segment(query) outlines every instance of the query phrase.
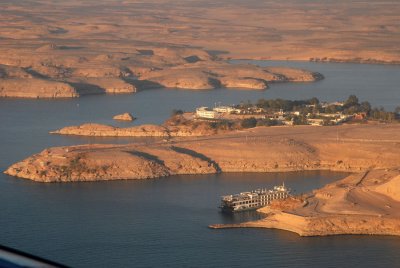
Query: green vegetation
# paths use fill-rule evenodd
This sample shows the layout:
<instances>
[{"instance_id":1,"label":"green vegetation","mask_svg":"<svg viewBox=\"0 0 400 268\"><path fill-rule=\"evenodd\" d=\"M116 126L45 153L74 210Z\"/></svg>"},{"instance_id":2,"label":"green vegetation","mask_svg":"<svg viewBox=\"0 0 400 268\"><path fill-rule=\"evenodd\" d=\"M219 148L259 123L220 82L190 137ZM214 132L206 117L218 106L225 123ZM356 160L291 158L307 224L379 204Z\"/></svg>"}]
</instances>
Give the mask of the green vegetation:
<instances>
[{"instance_id":1,"label":"green vegetation","mask_svg":"<svg viewBox=\"0 0 400 268\"><path fill-rule=\"evenodd\" d=\"M238 110L234 110L230 116L223 115L214 119L201 118L189 119L185 117L182 110L173 110L172 115L165 123L166 126L187 126L194 130L232 130L252 128L258 126L295 125L306 125L310 124L327 126L339 124L348 121L355 121L378 120L382 122L391 122L400 120L400 105L393 112L387 111L382 107L378 108L373 108L370 103L366 101L360 102L357 96L351 94L345 101L332 103L322 102L315 97L305 100L265 99L260 99L254 104L250 101L242 102L234 107Z\"/></svg>"},{"instance_id":2,"label":"green vegetation","mask_svg":"<svg viewBox=\"0 0 400 268\"><path fill-rule=\"evenodd\" d=\"M304 115L303 113L302 115L296 116L296 115L292 117L293 125L306 125L307 123L307 119Z\"/></svg>"},{"instance_id":3,"label":"green vegetation","mask_svg":"<svg viewBox=\"0 0 400 268\"><path fill-rule=\"evenodd\" d=\"M236 108L247 109L250 113L257 110L256 108L262 109L266 113L271 113L280 111L291 112L297 111L300 115L299 116L287 117L288 120L293 118L294 124L302 124L306 123L305 116L317 119L319 114L333 114L340 113L344 115L353 115L357 114L364 119L385 121L386 122L390 122L394 121L400 117L400 105L393 112L387 111L382 107L378 108L372 108L371 104L367 101L364 101L360 103L358 97L354 95L350 95L345 102L327 103L321 103L318 98L314 97L306 100L286 100L278 98L279 99L259 99L254 105L249 101L246 103L242 103Z\"/></svg>"},{"instance_id":4,"label":"green vegetation","mask_svg":"<svg viewBox=\"0 0 400 268\"><path fill-rule=\"evenodd\" d=\"M209 127L213 129L220 130L232 130L234 127L234 122L233 122L229 120L218 120L220 121L213 122L209 122Z\"/></svg>"},{"instance_id":5,"label":"green vegetation","mask_svg":"<svg viewBox=\"0 0 400 268\"><path fill-rule=\"evenodd\" d=\"M241 123L242 128L251 128L256 127L257 123L257 120L253 117L249 118L247 118L242 120Z\"/></svg>"},{"instance_id":6,"label":"green vegetation","mask_svg":"<svg viewBox=\"0 0 400 268\"><path fill-rule=\"evenodd\" d=\"M171 113L171 116L181 115L185 112L183 110L177 109L173 109Z\"/></svg>"},{"instance_id":7,"label":"green vegetation","mask_svg":"<svg viewBox=\"0 0 400 268\"><path fill-rule=\"evenodd\" d=\"M278 121L273 119L266 118L264 119L257 119L257 126L274 126L279 125L279 122Z\"/></svg>"},{"instance_id":8,"label":"green vegetation","mask_svg":"<svg viewBox=\"0 0 400 268\"><path fill-rule=\"evenodd\" d=\"M400 116L394 112L386 112L384 108L382 107L380 108L375 108L371 110L368 114L371 119L379 120L384 121L391 122L395 120Z\"/></svg>"},{"instance_id":9,"label":"green vegetation","mask_svg":"<svg viewBox=\"0 0 400 268\"><path fill-rule=\"evenodd\" d=\"M312 105L319 104L319 100L317 98L313 98L308 100L296 100L294 101L290 100L286 100L278 98L279 99L259 99L255 105L256 107L264 109L267 112L272 112L281 110L281 109L285 111L297 111L307 106L308 105ZM252 105L246 104L249 106L255 106L251 104ZM242 108L240 105L237 107Z\"/></svg>"}]
</instances>

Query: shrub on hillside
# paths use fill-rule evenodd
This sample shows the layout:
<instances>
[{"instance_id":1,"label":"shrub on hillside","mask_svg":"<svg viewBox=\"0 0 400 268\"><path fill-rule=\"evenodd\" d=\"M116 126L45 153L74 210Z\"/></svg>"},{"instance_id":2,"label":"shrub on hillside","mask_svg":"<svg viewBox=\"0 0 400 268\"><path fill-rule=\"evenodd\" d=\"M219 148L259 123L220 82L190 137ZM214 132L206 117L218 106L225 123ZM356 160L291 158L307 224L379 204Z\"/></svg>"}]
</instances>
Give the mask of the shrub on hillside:
<instances>
[{"instance_id":1,"label":"shrub on hillside","mask_svg":"<svg viewBox=\"0 0 400 268\"><path fill-rule=\"evenodd\" d=\"M243 120L242 119L241 126L243 128L251 128L256 127L257 123L257 120L253 117L249 118L247 118Z\"/></svg>"}]
</instances>

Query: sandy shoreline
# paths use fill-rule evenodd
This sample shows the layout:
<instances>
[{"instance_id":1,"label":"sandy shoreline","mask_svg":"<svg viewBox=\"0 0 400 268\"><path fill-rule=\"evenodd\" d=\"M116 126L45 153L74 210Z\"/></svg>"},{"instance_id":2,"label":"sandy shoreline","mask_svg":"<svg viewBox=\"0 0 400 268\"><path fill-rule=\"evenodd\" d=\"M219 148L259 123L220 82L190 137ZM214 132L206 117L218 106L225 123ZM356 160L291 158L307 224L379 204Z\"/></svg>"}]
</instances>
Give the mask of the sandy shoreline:
<instances>
[{"instance_id":1,"label":"sandy shoreline","mask_svg":"<svg viewBox=\"0 0 400 268\"><path fill-rule=\"evenodd\" d=\"M202 137L195 137L177 138L147 144L107 145L86 145L50 148L10 167L6 172L11 175L44 182L59 181L105 180L112 179L137 179L161 177L176 174L195 174L223 172L272 172L306 170L327 170L360 172L371 169L386 168L391 168L399 166L400 130L400 124L367 124L365 125L347 125L327 127L300 126L292 127L263 127ZM130 173L137 166L148 165L147 169ZM198 170L191 170L192 163L197 163ZM117 161L130 162L127 166L122 165ZM183 165L182 160L188 161Z\"/></svg>"},{"instance_id":2,"label":"sandy shoreline","mask_svg":"<svg viewBox=\"0 0 400 268\"><path fill-rule=\"evenodd\" d=\"M322 188L314 191L306 197L275 202L272 206L259 209L259 212L264 213L266 218L256 221L230 225L218 224L208 226L213 229L236 228L274 228L294 232L301 236L320 236L350 234L385 235L400 235L400 201L398 190L400 183L400 168L394 169L378 169L351 175L337 182L329 184Z\"/></svg>"},{"instance_id":3,"label":"sandy shoreline","mask_svg":"<svg viewBox=\"0 0 400 268\"><path fill-rule=\"evenodd\" d=\"M263 127L203 137L180 137L148 143L115 145L99 144L49 148L9 167L5 172L6 174L39 182L63 182L161 178L178 174L207 174L223 172L274 172L316 170L327 170L353 172L350 176L304 196L273 203L272 206L260 209L267 217L259 221L230 225L213 224L210 228L275 228L295 232L302 236L318 236L346 234L400 235L400 196L398 192L400 185L400 124L365 124L363 125L346 125L326 127L301 126L289 127Z\"/></svg>"}]
</instances>

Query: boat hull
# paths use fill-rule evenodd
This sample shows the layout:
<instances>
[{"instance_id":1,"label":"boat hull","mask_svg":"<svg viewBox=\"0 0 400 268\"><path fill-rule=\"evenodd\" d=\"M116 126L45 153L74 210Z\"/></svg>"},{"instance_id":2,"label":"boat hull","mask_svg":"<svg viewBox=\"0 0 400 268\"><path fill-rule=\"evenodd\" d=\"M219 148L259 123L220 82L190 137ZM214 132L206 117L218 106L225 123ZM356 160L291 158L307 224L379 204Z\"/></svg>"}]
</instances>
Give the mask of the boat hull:
<instances>
[{"instance_id":1,"label":"boat hull","mask_svg":"<svg viewBox=\"0 0 400 268\"><path fill-rule=\"evenodd\" d=\"M247 211L253 211L263 207L265 206L250 207L246 207L236 208L228 206L221 206L223 207L219 207L223 213L233 213Z\"/></svg>"}]
</instances>

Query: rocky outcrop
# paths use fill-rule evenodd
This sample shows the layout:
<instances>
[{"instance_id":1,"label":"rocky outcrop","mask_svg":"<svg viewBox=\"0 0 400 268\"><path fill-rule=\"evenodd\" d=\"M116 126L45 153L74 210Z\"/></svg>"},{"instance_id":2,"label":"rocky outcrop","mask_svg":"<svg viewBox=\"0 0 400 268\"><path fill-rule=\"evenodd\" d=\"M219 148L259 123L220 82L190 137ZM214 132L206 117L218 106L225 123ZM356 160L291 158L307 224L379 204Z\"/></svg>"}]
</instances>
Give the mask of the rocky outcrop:
<instances>
[{"instance_id":1,"label":"rocky outcrop","mask_svg":"<svg viewBox=\"0 0 400 268\"><path fill-rule=\"evenodd\" d=\"M57 163L58 159L68 159L57 166L64 166L79 152L85 152L85 161L79 162L83 165L70 165L70 180L84 180L85 177L79 177L79 169L86 167L93 171L92 163L96 163L96 168L110 165L107 153L114 159L118 159L112 155L118 155L120 163L124 163L124 156L133 161L126 152L141 152L133 155L152 159L157 163L167 167L171 175L190 172L190 174L201 174L205 171L193 162L185 160L184 156L196 158L211 164L217 170L223 172L275 172L313 170L331 170L351 172L361 172L371 169L390 169L400 166L397 144L400 139L400 124L391 125L352 125L333 127L314 127L310 126L292 127L262 127L239 132L233 132L203 137L179 138L158 140L144 148L137 145L115 145L77 146L58 148L53 148L31 157L10 167L6 172L11 175L41 181L54 180L46 176L39 175L49 170L51 177L64 177L64 169L55 168L44 163L51 162ZM62 132L76 134L80 131L86 135L99 136L116 135L114 127L101 125L90 124L79 127L65 128ZM128 135L135 136L142 136L147 131L151 135L157 135L161 137L171 137L172 132L168 132L164 127L147 125L144 131L135 126ZM166 176L164 172L150 173L144 170L137 173L130 173L130 165L117 165L119 170L117 174L124 174L124 178L136 179L146 177ZM394 181L383 186L376 185L375 192L384 193L392 193L397 185ZM118 176L111 173L97 171L91 175L90 180L95 180L96 173L100 179L104 179L108 176L114 178ZM337 131L345 133L348 140L337 141ZM370 135L376 139L367 139ZM376 177L368 183L376 181ZM391 198L399 198L393 194ZM127 134L122 132L118 135ZM370 189L374 188L368 184Z\"/></svg>"},{"instance_id":2,"label":"rocky outcrop","mask_svg":"<svg viewBox=\"0 0 400 268\"><path fill-rule=\"evenodd\" d=\"M263 90L268 88L267 82L265 80L252 78L228 78L224 77L220 79L221 84L225 87L228 88L235 88L250 89L254 89Z\"/></svg>"},{"instance_id":3,"label":"rocky outcrop","mask_svg":"<svg viewBox=\"0 0 400 268\"><path fill-rule=\"evenodd\" d=\"M215 229L238 228L259 228L278 229L296 233L301 236L318 236L341 235L400 235L400 218L388 217L382 217L363 215L341 215L314 217L304 217L289 213L278 211L268 212L266 216L267 218L258 222L249 222L238 224L213 224L208 227Z\"/></svg>"},{"instance_id":4,"label":"rocky outcrop","mask_svg":"<svg viewBox=\"0 0 400 268\"><path fill-rule=\"evenodd\" d=\"M229 88L266 90L269 82L311 82L322 78L321 74L289 68L264 68L252 65L229 64L229 63L205 58L189 63L185 60L180 64L170 66L152 67L145 66L149 63L125 62L126 66L115 66L112 62L120 62L119 58L112 55L101 56L103 57L96 57L90 65L90 59L85 57L65 59L64 63L52 62L38 63L34 61L20 64L24 66L29 65L25 69L15 66L0 65L1 97L9 96L34 98L39 97L49 98L64 97L76 97L82 95L112 93L110 94L133 93L141 89L157 87L204 90L224 87ZM159 60L160 56L152 55L154 61ZM177 58L173 58L169 60L180 62ZM157 66L157 63L152 63L151 66Z\"/></svg>"},{"instance_id":5,"label":"rocky outcrop","mask_svg":"<svg viewBox=\"0 0 400 268\"><path fill-rule=\"evenodd\" d=\"M269 72L276 74L280 76L283 76L286 81L295 82L310 82L323 79L323 75L319 73L315 72L306 71L306 70L292 68L284 67L269 67L265 69Z\"/></svg>"},{"instance_id":6,"label":"rocky outcrop","mask_svg":"<svg viewBox=\"0 0 400 268\"><path fill-rule=\"evenodd\" d=\"M159 70L148 73L147 75L141 78L158 84L163 87L171 88L192 89L200 90L213 89L219 86L218 82L209 75L201 70L187 69L168 69L164 70Z\"/></svg>"},{"instance_id":7,"label":"rocky outcrop","mask_svg":"<svg viewBox=\"0 0 400 268\"><path fill-rule=\"evenodd\" d=\"M170 136L169 130L163 126L155 125L145 125L137 126L126 128L120 128L107 125L88 123L90 124L84 124L79 126L75 126L65 127L59 130L53 131L49 133L54 134L70 135L87 136L112 137L144 137L148 136L155 137L166 137Z\"/></svg>"},{"instance_id":8,"label":"rocky outcrop","mask_svg":"<svg viewBox=\"0 0 400 268\"><path fill-rule=\"evenodd\" d=\"M99 77L101 78L93 77L88 77L90 78L85 78L73 79L71 80L73 83L81 85L82 90L84 91L86 87L94 86L103 91L104 93L111 94L133 93L137 91L137 89L134 85L123 80L119 78L107 77Z\"/></svg>"},{"instance_id":9,"label":"rocky outcrop","mask_svg":"<svg viewBox=\"0 0 400 268\"><path fill-rule=\"evenodd\" d=\"M221 62L201 62L195 64L166 69L158 69L147 72L139 78L144 79L158 84L164 87L173 88L196 89L211 89L223 87L230 88L252 89L261 90L269 88L267 82L312 82L324 78L321 74L298 69L283 67L272 68L274 67L264 68L252 65L229 64Z\"/></svg>"},{"instance_id":10,"label":"rocky outcrop","mask_svg":"<svg viewBox=\"0 0 400 268\"><path fill-rule=\"evenodd\" d=\"M201 49L185 47L161 47L157 45L143 45L132 48L125 52L116 50L106 52L102 50L90 49L84 45L72 45L67 42L56 42L52 41L48 43L41 43L32 50L9 49L6 53L0 53L0 85L2 85L0 97L52 98L65 97L78 97L83 95L133 93L151 88L175 88L197 90L207 90L219 88L229 88L262 90L267 89L270 82L309 82L319 80L323 75L307 71L288 68L265 68L249 64L233 64L216 57L211 53Z\"/></svg>"},{"instance_id":11,"label":"rocky outcrop","mask_svg":"<svg viewBox=\"0 0 400 268\"><path fill-rule=\"evenodd\" d=\"M75 126L69 126L49 133L53 134L68 135L87 136L110 137L180 137L203 136L207 136L217 134L218 130L212 128L208 122L191 122L187 124L175 125L168 122L163 125L142 125L124 128L92 123ZM123 114L113 117L117 120L131 120L133 117L129 114ZM225 132L220 130L219 130L219 133Z\"/></svg>"},{"instance_id":12,"label":"rocky outcrop","mask_svg":"<svg viewBox=\"0 0 400 268\"><path fill-rule=\"evenodd\" d=\"M190 152L178 150L169 146L155 147L125 146L99 145L87 145L85 146L61 147L47 149L40 153L32 156L19 163L16 164L7 169L6 173L11 175L42 182L58 182L132 179L140 179L157 178L177 174L199 174L214 173L218 172L217 166L211 161Z\"/></svg>"},{"instance_id":13,"label":"rocky outcrop","mask_svg":"<svg viewBox=\"0 0 400 268\"><path fill-rule=\"evenodd\" d=\"M400 185L400 175L398 175L398 176L382 184L378 185L371 186L375 192L380 193L384 195L388 196L394 200L400 202L400 191L399 193Z\"/></svg>"},{"instance_id":14,"label":"rocky outcrop","mask_svg":"<svg viewBox=\"0 0 400 268\"><path fill-rule=\"evenodd\" d=\"M134 118L130 113L124 113L122 114L116 115L112 118L115 120L126 121L131 121L135 120L135 116Z\"/></svg>"},{"instance_id":15,"label":"rocky outcrop","mask_svg":"<svg viewBox=\"0 0 400 268\"><path fill-rule=\"evenodd\" d=\"M32 78L32 75L30 74L25 70L23 68L12 66L0 64L0 79L3 78Z\"/></svg>"},{"instance_id":16,"label":"rocky outcrop","mask_svg":"<svg viewBox=\"0 0 400 268\"><path fill-rule=\"evenodd\" d=\"M64 98L79 97L80 95L75 88L68 84L61 82L51 81L42 79L34 78L29 79L17 78L8 78L6 79L1 79L0 84L0 97L10 97L33 98Z\"/></svg>"}]
</instances>

